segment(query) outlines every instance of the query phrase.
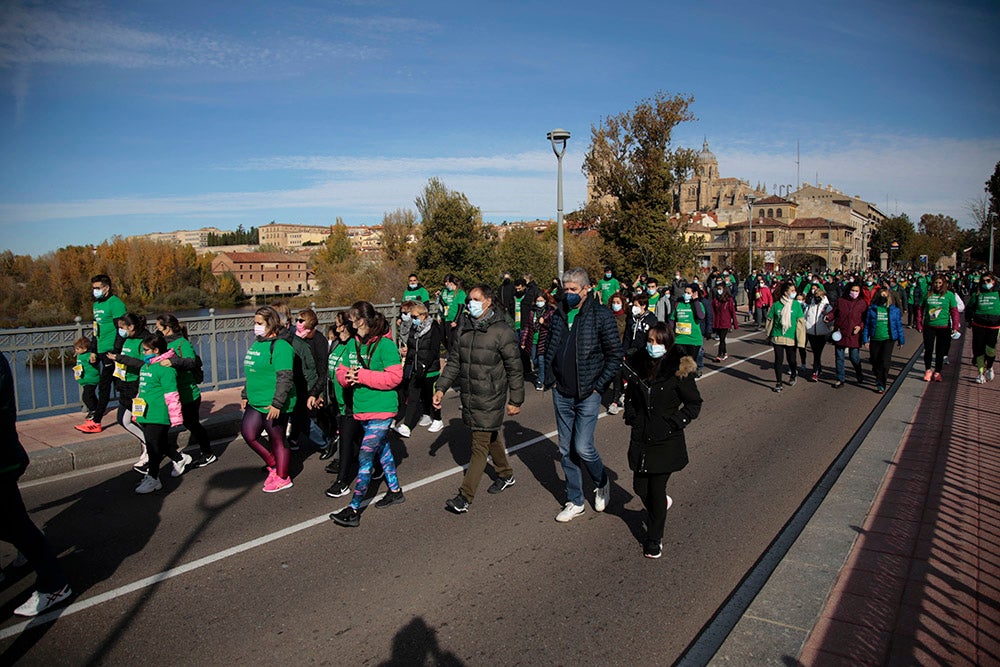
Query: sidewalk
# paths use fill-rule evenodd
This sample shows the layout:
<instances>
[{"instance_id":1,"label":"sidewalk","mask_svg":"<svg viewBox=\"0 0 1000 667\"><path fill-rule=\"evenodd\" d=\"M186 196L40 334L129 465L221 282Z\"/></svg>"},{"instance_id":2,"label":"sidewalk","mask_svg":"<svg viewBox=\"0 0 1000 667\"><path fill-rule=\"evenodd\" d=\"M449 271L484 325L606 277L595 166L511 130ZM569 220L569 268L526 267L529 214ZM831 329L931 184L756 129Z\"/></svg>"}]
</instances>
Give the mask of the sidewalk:
<instances>
[{"instance_id":1,"label":"sidewalk","mask_svg":"<svg viewBox=\"0 0 1000 667\"><path fill-rule=\"evenodd\" d=\"M710 662L714 664L833 665L1000 664L1000 394L1000 377L987 385L975 385L969 335L952 345L943 383L923 383L923 352L880 418L811 519Z\"/></svg>"},{"instance_id":2,"label":"sidewalk","mask_svg":"<svg viewBox=\"0 0 1000 667\"><path fill-rule=\"evenodd\" d=\"M19 437L31 460L30 464L21 480L27 481L138 457L141 451L137 439L115 422L116 410L112 410L102 419L105 430L98 434L84 434L73 427L83 421L83 413L77 413L32 419L19 419L17 426ZM240 408L240 387L202 393L201 415L202 421L212 439L238 434L242 412ZM176 437L181 446L187 446L190 434L181 427L171 430L172 437Z\"/></svg>"}]
</instances>

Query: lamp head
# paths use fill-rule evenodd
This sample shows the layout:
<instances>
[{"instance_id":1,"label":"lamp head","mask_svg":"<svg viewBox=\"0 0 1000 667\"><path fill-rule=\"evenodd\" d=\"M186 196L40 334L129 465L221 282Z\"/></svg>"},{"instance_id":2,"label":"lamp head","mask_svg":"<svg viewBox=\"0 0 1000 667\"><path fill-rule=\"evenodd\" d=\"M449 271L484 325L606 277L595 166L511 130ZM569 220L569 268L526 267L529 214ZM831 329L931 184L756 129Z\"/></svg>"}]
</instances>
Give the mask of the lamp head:
<instances>
[{"instance_id":1,"label":"lamp head","mask_svg":"<svg viewBox=\"0 0 1000 667\"><path fill-rule=\"evenodd\" d=\"M569 139L572 134L568 131L561 128L557 128L547 133L547 138L551 141L565 141Z\"/></svg>"}]
</instances>

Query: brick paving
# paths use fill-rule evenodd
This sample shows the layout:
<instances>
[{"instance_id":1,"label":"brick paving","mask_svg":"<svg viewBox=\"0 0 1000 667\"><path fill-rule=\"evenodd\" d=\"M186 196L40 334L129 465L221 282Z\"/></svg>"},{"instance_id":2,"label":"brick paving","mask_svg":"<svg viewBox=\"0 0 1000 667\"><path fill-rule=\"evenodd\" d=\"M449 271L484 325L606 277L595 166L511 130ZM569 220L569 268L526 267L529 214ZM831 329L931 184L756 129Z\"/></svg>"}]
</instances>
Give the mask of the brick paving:
<instances>
[{"instance_id":1,"label":"brick paving","mask_svg":"<svg viewBox=\"0 0 1000 667\"><path fill-rule=\"evenodd\" d=\"M965 336L951 347L951 364L944 369L944 382L928 385L845 565L839 575L821 616L802 649L799 660L804 665L1000 665L1000 378L985 385L974 384L970 336Z\"/></svg>"}]
</instances>

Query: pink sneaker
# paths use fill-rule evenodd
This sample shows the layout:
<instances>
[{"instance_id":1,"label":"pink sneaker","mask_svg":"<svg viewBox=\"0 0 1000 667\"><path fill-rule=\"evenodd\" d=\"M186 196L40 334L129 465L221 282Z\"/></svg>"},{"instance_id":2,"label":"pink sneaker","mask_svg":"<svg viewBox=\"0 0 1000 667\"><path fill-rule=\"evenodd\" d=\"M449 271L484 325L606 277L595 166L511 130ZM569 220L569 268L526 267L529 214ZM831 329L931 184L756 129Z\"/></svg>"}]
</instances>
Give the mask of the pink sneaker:
<instances>
[{"instance_id":1,"label":"pink sneaker","mask_svg":"<svg viewBox=\"0 0 1000 667\"><path fill-rule=\"evenodd\" d=\"M276 473L268 479L263 488L263 491L267 493L274 493L293 486L293 483L290 478L281 478Z\"/></svg>"},{"instance_id":2,"label":"pink sneaker","mask_svg":"<svg viewBox=\"0 0 1000 667\"><path fill-rule=\"evenodd\" d=\"M942 376L940 373L936 372L933 375L933 380L936 382L942 382L943 380Z\"/></svg>"}]
</instances>

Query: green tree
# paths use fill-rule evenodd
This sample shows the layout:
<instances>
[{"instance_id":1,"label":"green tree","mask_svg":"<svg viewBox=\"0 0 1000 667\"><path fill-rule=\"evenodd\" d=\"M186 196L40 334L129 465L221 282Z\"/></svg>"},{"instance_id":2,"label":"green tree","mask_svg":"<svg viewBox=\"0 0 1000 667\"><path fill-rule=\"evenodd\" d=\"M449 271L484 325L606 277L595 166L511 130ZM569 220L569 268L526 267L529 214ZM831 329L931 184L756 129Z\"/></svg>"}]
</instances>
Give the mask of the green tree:
<instances>
[{"instance_id":1,"label":"green tree","mask_svg":"<svg viewBox=\"0 0 1000 667\"><path fill-rule=\"evenodd\" d=\"M886 219L871 235L869 241L870 255L869 259L874 262L879 262L881 253L889 253L893 263L900 260L903 256L903 251L916 233L912 222L907 215L905 213ZM890 250L893 242L899 242L899 249L895 251Z\"/></svg>"},{"instance_id":2,"label":"green tree","mask_svg":"<svg viewBox=\"0 0 1000 667\"><path fill-rule=\"evenodd\" d=\"M696 163L694 150L672 147L672 132L679 123L696 119L689 110L694 97L678 95L671 97L660 91L652 98L642 101L632 110L604 119L601 124L593 127L591 146L584 160L584 169L601 208L599 229L606 248L615 246L623 272L634 274L640 271L663 275L676 268L692 266L697 253L697 242L685 240L683 232L667 220L674 208L674 190Z\"/></svg>"},{"instance_id":3,"label":"green tree","mask_svg":"<svg viewBox=\"0 0 1000 667\"><path fill-rule=\"evenodd\" d=\"M336 222L333 226L325 244L325 249L314 254L313 259L314 263L339 264L355 256L356 252L351 243L347 228L341 219L337 218Z\"/></svg>"},{"instance_id":4,"label":"green tree","mask_svg":"<svg viewBox=\"0 0 1000 667\"><path fill-rule=\"evenodd\" d=\"M243 294L241 286L239 282L233 273L228 271L221 274L217 280L216 305L220 307L235 307L243 298Z\"/></svg>"},{"instance_id":5,"label":"green tree","mask_svg":"<svg viewBox=\"0 0 1000 667\"><path fill-rule=\"evenodd\" d=\"M547 280L554 275L556 260L555 241L538 236L533 230L525 228L516 228L507 232L497 246L494 260L497 273L502 274L503 271L510 271L515 279L526 273L530 273L538 280ZM553 237L556 228L551 227Z\"/></svg>"},{"instance_id":6,"label":"green tree","mask_svg":"<svg viewBox=\"0 0 1000 667\"><path fill-rule=\"evenodd\" d=\"M422 240L416 256L417 269L425 285L440 285L445 274L452 272L459 274L466 284L489 280L491 271L490 254L487 247L480 210L469 202L466 196L460 192L448 190L440 180L432 178L416 201L417 208L421 215Z\"/></svg>"},{"instance_id":7,"label":"green tree","mask_svg":"<svg viewBox=\"0 0 1000 667\"><path fill-rule=\"evenodd\" d=\"M938 256L929 259L934 262L941 256L950 254L959 250L961 232L957 222L954 218L941 214L923 214L917 227L920 233L926 235L931 242L932 251Z\"/></svg>"},{"instance_id":8,"label":"green tree","mask_svg":"<svg viewBox=\"0 0 1000 667\"><path fill-rule=\"evenodd\" d=\"M383 254L386 259L392 262L398 262L405 261L411 251L413 245L411 241L416 235L418 230L416 215L411 209L400 209L384 215L382 225L382 235L381 239Z\"/></svg>"}]
</instances>

